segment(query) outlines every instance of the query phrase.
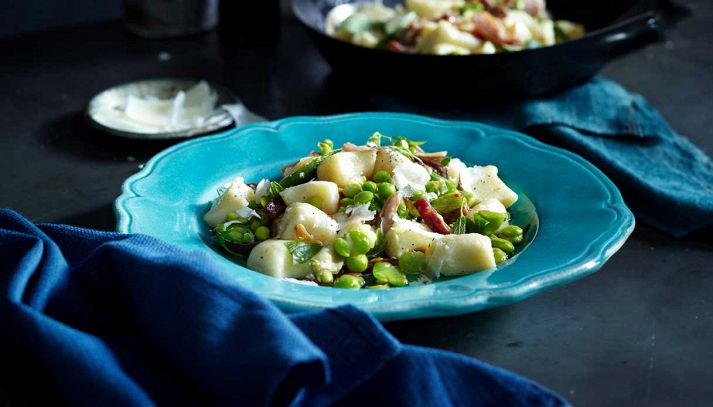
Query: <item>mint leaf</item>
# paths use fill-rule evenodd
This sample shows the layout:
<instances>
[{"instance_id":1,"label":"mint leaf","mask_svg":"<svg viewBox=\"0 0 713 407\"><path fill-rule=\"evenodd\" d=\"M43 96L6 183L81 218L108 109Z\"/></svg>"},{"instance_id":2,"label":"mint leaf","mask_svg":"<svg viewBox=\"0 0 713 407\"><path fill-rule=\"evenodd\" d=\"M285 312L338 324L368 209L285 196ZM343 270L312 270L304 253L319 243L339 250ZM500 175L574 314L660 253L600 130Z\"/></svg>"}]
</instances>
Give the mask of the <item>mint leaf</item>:
<instances>
[{"instance_id":1,"label":"mint leaf","mask_svg":"<svg viewBox=\"0 0 713 407\"><path fill-rule=\"evenodd\" d=\"M468 218L465 216L461 215L455 223L454 222L453 229L453 234L459 235L460 234L465 234L466 232L466 227Z\"/></svg>"},{"instance_id":2,"label":"mint leaf","mask_svg":"<svg viewBox=\"0 0 713 407\"><path fill-rule=\"evenodd\" d=\"M302 264L308 261L313 257L321 250L323 246L319 243L315 243L296 241L292 241L285 243L288 249L292 255L294 263Z\"/></svg>"}]
</instances>

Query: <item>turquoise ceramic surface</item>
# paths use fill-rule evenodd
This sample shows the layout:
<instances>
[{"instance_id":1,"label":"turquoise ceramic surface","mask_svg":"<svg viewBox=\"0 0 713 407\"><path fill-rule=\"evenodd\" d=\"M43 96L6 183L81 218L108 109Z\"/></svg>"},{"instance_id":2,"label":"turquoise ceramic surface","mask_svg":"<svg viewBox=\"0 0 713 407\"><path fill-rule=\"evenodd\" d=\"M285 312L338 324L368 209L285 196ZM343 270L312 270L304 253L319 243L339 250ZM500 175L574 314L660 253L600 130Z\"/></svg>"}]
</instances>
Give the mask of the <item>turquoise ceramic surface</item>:
<instances>
[{"instance_id":1,"label":"turquoise ceramic surface","mask_svg":"<svg viewBox=\"0 0 713 407\"><path fill-rule=\"evenodd\" d=\"M391 320L459 314L511 303L594 272L622 246L634 227L634 218L611 181L592 165L576 155L538 142L527 136L475 123L444 121L411 115L384 113L360 113L327 117L295 117L268 123L250 125L218 135L191 140L165 150L149 161L141 171L127 180L115 205L119 232L148 234L190 250L209 251L219 265L242 285L259 293L287 311L306 310L351 303L369 311L382 320ZM362 143L375 131L426 141L428 151L446 150L470 164L496 164L504 181L520 194L520 200L511 208L515 224L533 224L526 237L527 247L498 269L423 285L381 290L350 290L310 286L265 276L236 264L213 249L204 237L209 233L201 219L219 187L239 174L249 182L278 177L280 169L306 154L322 139L330 138L338 145L347 141Z\"/></svg>"}]
</instances>

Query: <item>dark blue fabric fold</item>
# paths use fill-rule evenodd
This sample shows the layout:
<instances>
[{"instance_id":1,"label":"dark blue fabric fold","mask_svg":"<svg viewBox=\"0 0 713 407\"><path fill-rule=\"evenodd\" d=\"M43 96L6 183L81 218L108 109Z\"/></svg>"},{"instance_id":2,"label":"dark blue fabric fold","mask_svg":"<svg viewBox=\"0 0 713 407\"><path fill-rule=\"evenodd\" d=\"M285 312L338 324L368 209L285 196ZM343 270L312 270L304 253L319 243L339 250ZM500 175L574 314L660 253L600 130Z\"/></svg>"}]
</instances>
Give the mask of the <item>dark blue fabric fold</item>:
<instances>
[{"instance_id":1,"label":"dark blue fabric fold","mask_svg":"<svg viewBox=\"0 0 713 407\"><path fill-rule=\"evenodd\" d=\"M512 102L506 102L489 95L468 94L464 101L453 95L458 106L433 104L425 109L402 98L380 97L374 101L385 110L415 112L433 115L440 109L438 115L449 119L472 120L518 131L533 136L546 143L565 148L586 158L611 178L623 193L627 203L640 220L676 237L682 237L697 231L713 227L713 160L684 137L676 133L660 115L642 96L629 92L618 84L602 77L595 77L589 82L555 95Z\"/></svg>"},{"instance_id":2,"label":"dark blue fabric fold","mask_svg":"<svg viewBox=\"0 0 713 407\"><path fill-rule=\"evenodd\" d=\"M612 81L597 76L590 82L565 92L547 98L524 101L500 110L488 112L473 118L499 126L511 128L533 135L545 142L564 147L585 157L612 178L625 195L627 202L641 220L678 238L696 231L713 227L713 163L709 157L685 138L674 131L652 106L642 96L631 93Z\"/></svg>"},{"instance_id":3,"label":"dark blue fabric fold","mask_svg":"<svg viewBox=\"0 0 713 407\"><path fill-rule=\"evenodd\" d=\"M34 225L10 210L0 210L0 357L3 361L2 369L32 371L33 375L49 378L37 392L60 391L53 397L77 405L130 405L193 404L299 406L346 405L374 403L402 406L519 405L566 406L564 399L534 382L466 357L440 351L399 344L374 318L351 306L289 316L235 283L230 273L217 268L205 253L184 251L147 236L101 232L60 225Z\"/></svg>"}]
</instances>

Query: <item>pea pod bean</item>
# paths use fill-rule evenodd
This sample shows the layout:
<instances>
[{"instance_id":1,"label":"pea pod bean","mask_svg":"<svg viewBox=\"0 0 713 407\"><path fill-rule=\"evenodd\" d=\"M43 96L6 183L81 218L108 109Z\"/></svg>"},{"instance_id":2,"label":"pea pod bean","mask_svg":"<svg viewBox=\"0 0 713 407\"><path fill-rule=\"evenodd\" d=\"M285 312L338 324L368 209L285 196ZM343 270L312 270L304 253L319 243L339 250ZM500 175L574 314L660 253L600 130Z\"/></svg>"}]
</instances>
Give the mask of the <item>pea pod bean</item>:
<instances>
[{"instance_id":1,"label":"pea pod bean","mask_svg":"<svg viewBox=\"0 0 713 407\"><path fill-rule=\"evenodd\" d=\"M301 184L306 182L313 178L317 170L317 168L329 154L313 159L301 168L295 170L288 174L279 181L279 183L282 187L287 188Z\"/></svg>"}]
</instances>

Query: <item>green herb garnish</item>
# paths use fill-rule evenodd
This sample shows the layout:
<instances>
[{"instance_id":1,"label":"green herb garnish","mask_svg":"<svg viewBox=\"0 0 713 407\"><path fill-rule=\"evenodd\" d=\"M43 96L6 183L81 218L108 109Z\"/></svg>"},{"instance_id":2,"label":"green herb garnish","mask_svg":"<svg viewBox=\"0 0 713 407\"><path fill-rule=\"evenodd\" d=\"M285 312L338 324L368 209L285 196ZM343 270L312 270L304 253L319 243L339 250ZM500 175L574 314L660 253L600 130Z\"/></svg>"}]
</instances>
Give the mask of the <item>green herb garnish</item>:
<instances>
[{"instance_id":1,"label":"green herb garnish","mask_svg":"<svg viewBox=\"0 0 713 407\"><path fill-rule=\"evenodd\" d=\"M306 263L308 261L313 257L321 250L323 246L321 244L317 243L294 241L286 242L286 245L293 257L293 262L300 264Z\"/></svg>"}]
</instances>

